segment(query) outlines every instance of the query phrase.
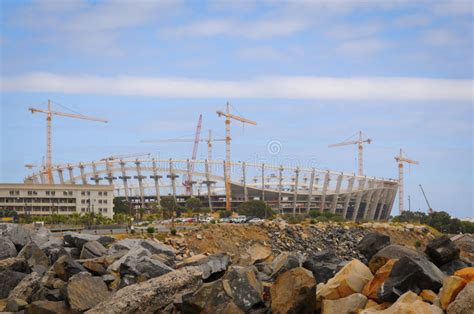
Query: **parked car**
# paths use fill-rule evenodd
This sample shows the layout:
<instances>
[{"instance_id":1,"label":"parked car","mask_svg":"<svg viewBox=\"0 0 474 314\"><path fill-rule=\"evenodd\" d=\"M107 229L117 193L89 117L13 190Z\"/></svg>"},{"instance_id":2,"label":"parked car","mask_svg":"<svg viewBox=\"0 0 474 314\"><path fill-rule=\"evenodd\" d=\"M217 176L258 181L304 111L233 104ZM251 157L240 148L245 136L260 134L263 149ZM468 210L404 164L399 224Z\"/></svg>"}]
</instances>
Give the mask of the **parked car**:
<instances>
[{"instance_id":1,"label":"parked car","mask_svg":"<svg viewBox=\"0 0 474 314\"><path fill-rule=\"evenodd\" d=\"M251 219L247 222L250 223L259 223L264 221L263 219L256 217Z\"/></svg>"},{"instance_id":2,"label":"parked car","mask_svg":"<svg viewBox=\"0 0 474 314\"><path fill-rule=\"evenodd\" d=\"M231 222L232 221L234 223L245 223L247 218L245 217L247 216L241 215L239 216L235 217L237 218L232 218Z\"/></svg>"},{"instance_id":3,"label":"parked car","mask_svg":"<svg viewBox=\"0 0 474 314\"><path fill-rule=\"evenodd\" d=\"M220 217L219 222L224 223L228 223L232 222L230 217L224 217L226 218L221 218Z\"/></svg>"}]
</instances>

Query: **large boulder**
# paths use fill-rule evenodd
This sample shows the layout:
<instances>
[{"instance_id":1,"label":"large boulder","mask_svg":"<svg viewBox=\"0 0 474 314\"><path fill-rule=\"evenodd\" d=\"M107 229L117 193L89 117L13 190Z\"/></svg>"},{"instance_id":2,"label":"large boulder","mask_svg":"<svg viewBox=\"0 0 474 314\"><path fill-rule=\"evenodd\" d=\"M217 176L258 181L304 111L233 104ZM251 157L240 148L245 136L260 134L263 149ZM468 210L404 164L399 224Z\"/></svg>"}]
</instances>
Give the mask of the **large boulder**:
<instances>
[{"instance_id":1,"label":"large boulder","mask_svg":"<svg viewBox=\"0 0 474 314\"><path fill-rule=\"evenodd\" d=\"M271 266L272 272L271 277L276 278L279 274L291 269L294 268L300 267L301 265L299 257L292 253L288 252L282 252L272 261Z\"/></svg>"},{"instance_id":2,"label":"large boulder","mask_svg":"<svg viewBox=\"0 0 474 314\"><path fill-rule=\"evenodd\" d=\"M58 278L62 279L64 281L68 281L70 277L81 272L85 272L86 270L81 264L74 260L68 255L63 255L57 260L53 266L53 269L56 274Z\"/></svg>"},{"instance_id":3,"label":"large boulder","mask_svg":"<svg viewBox=\"0 0 474 314\"><path fill-rule=\"evenodd\" d=\"M32 241L27 244L18 254L18 257L24 258L28 267L32 272L35 272L42 276L50 266L49 259L44 252L40 249L36 243Z\"/></svg>"},{"instance_id":4,"label":"large boulder","mask_svg":"<svg viewBox=\"0 0 474 314\"><path fill-rule=\"evenodd\" d=\"M454 274L454 275L462 278L468 282L474 281L474 267L468 267L456 271Z\"/></svg>"},{"instance_id":5,"label":"large boulder","mask_svg":"<svg viewBox=\"0 0 474 314\"><path fill-rule=\"evenodd\" d=\"M410 248L399 245L392 244L385 247L375 254L370 260L368 265L373 274L389 260L392 259L399 259L405 256L409 256L414 257L421 256L417 251Z\"/></svg>"},{"instance_id":6,"label":"large boulder","mask_svg":"<svg viewBox=\"0 0 474 314\"><path fill-rule=\"evenodd\" d=\"M347 314L356 313L358 309L363 309L368 301L367 297L362 294L358 293L354 293L346 297L335 300L323 300L322 305L322 309L321 314Z\"/></svg>"},{"instance_id":7,"label":"large boulder","mask_svg":"<svg viewBox=\"0 0 474 314\"><path fill-rule=\"evenodd\" d=\"M443 285L441 289L439 294L440 304L442 309L446 310L448 306L456 297L461 290L466 286L467 282L460 277L454 276L449 276L443 281Z\"/></svg>"},{"instance_id":8,"label":"large boulder","mask_svg":"<svg viewBox=\"0 0 474 314\"><path fill-rule=\"evenodd\" d=\"M323 251L309 255L301 266L309 270L310 270L318 283L325 283L337 273L343 266L341 263L342 262L336 255L333 251Z\"/></svg>"},{"instance_id":9,"label":"large boulder","mask_svg":"<svg viewBox=\"0 0 474 314\"><path fill-rule=\"evenodd\" d=\"M32 303L27 307L26 312L26 313L31 314L43 314L64 313L69 313L70 311L65 301L56 301L40 300Z\"/></svg>"},{"instance_id":10,"label":"large boulder","mask_svg":"<svg viewBox=\"0 0 474 314\"><path fill-rule=\"evenodd\" d=\"M36 272L32 272L22 279L10 293L9 292L8 298L9 300L14 299L20 299L25 301L29 303L33 294L40 288L41 278Z\"/></svg>"},{"instance_id":11,"label":"large boulder","mask_svg":"<svg viewBox=\"0 0 474 314\"><path fill-rule=\"evenodd\" d=\"M1 260L0 261L0 272L6 270L10 270L20 272L26 272L26 262L23 258L15 257L10 257L12 258L8 258Z\"/></svg>"},{"instance_id":12,"label":"large boulder","mask_svg":"<svg viewBox=\"0 0 474 314\"><path fill-rule=\"evenodd\" d=\"M470 314L474 313L474 282L469 282L458 294L455 299L447 308L446 314Z\"/></svg>"},{"instance_id":13,"label":"large boulder","mask_svg":"<svg viewBox=\"0 0 474 314\"><path fill-rule=\"evenodd\" d=\"M146 280L160 276L172 271L172 268L157 260L154 260L147 256L144 256L137 258L133 256L128 256L125 260L120 266L119 272L122 276L129 275L136 277L143 276L143 280Z\"/></svg>"},{"instance_id":14,"label":"large boulder","mask_svg":"<svg viewBox=\"0 0 474 314\"><path fill-rule=\"evenodd\" d=\"M67 232L64 235L64 239L65 243L69 246L79 248L77 249L82 250L83 245L90 241L96 241L103 245L103 246L107 246L114 242L115 240L116 239L110 236L106 236L102 235L103 236L87 234L72 232Z\"/></svg>"},{"instance_id":15,"label":"large boulder","mask_svg":"<svg viewBox=\"0 0 474 314\"><path fill-rule=\"evenodd\" d=\"M272 313L313 313L316 303L316 282L311 272L305 268L299 267L288 270L278 276L278 277L271 287L270 291L271 297L271 303Z\"/></svg>"},{"instance_id":16,"label":"large boulder","mask_svg":"<svg viewBox=\"0 0 474 314\"><path fill-rule=\"evenodd\" d=\"M103 281L101 277L93 277L90 273L82 272L71 277L67 285L67 299L70 306L73 311L83 312L95 306L109 297L110 293L108 290L107 286Z\"/></svg>"},{"instance_id":17,"label":"large boulder","mask_svg":"<svg viewBox=\"0 0 474 314\"><path fill-rule=\"evenodd\" d=\"M372 280L369 281L364 287L362 293L364 295L371 299L378 300L378 298L377 294L379 289L383 283L389 276L394 265L397 261L398 260L393 259L391 260L390 260L383 266L377 271Z\"/></svg>"},{"instance_id":18,"label":"large boulder","mask_svg":"<svg viewBox=\"0 0 474 314\"><path fill-rule=\"evenodd\" d=\"M182 298L182 304L180 305L180 309L182 313L225 313L224 310L228 305L231 301L231 299L227 294L224 288L222 279L216 281L203 284L196 292L185 295Z\"/></svg>"},{"instance_id":19,"label":"large boulder","mask_svg":"<svg viewBox=\"0 0 474 314\"><path fill-rule=\"evenodd\" d=\"M343 267L339 272L318 290L318 298L327 299L332 300L342 298L354 293L361 293L364 287L373 277L372 273L368 267L358 260L354 259Z\"/></svg>"},{"instance_id":20,"label":"large boulder","mask_svg":"<svg viewBox=\"0 0 474 314\"><path fill-rule=\"evenodd\" d=\"M45 243L40 246L40 249L48 256L50 263L50 264L54 264L60 256L68 254L65 248L64 247L64 242L62 238L52 237L51 237L48 242Z\"/></svg>"},{"instance_id":21,"label":"large boulder","mask_svg":"<svg viewBox=\"0 0 474 314\"><path fill-rule=\"evenodd\" d=\"M14 244L9 238L5 237L0 237L0 260L3 259L11 257L15 257L17 255L17 251Z\"/></svg>"},{"instance_id":22,"label":"large boulder","mask_svg":"<svg viewBox=\"0 0 474 314\"><path fill-rule=\"evenodd\" d=\"M439 267L445 274L449 276L454 274L457 271L464 268L468 267L468 264L467 264L463 261L460 259L455 259Z\"/></svg>"},{"instance_id":23,"label":"large boulder","mask_svg":"<svg viewBox=\"0 0 474 314\"><path fill-rule=\"evenodd\" d=\"M135 285L128 286L118 291L109 298L105 300L87 312L100 314L105 313L148 313L157 312L173 301L176 295L192 293L198 289L202 284L202 275L201 270L197 267L185 267L180 269Z\"/></svg>"},{"instance_id":24,"label":"large boulder","mask_svg":"<svg viewBox=\"0 0 474 314\"><path fill-rule=\"evenodd\" d=\"M123 251L119 251L115 254L123 254L119 259L115 260L108 268L109 273L110 272L119 272L121 264L125 262L128 258L133 258L137 259L146 256L150 257L151 253L147 250L140 246L138 247L134 247L124 254L123 253Z\"/></svg>"},{"instance_id":25,"label":"large boulder","mask_svg":"<svg viewBox=\"0 0 474 314\"><path fill-rule=\"evenodd\" d=\"M109 248L108 253L110 254L114 254L120 251L141 251L145 250L149 253L146 255L156 255L160 256L163 262L167 265L173 267L175 263L176 254L173 248L160 242L154 240L132 239L124 239L116 242Z\"/></svg>"},{"instance_id":26,"label":"large boulder","mask_svg":"<svg viewBox=\"0 0 474 314\"><path fill-rule=\"evenodd\" d=\"M49 241L51 235L48 229L44 227L36 227L31 224L27 225L13 224L9 224L9 226L3 231L3 235L10 239L14 244L18 251L30 242L35 242L39 246Z\"/></svg>"},{"instance_id":27,"label":"large boulder","mask_svg":"<svg viewBox=\"0 0 474 314\"><path fill-rule=\"evenodd\" d=\"M270 257L272 253L272 250L270 246L267 246L257 242L250 246L247 250L248 255L250 256L251 262L252 264L264 261Z\"/></svg>"},{"instance_id":28,"label":"large boulder","mask_svg":"<svg viewBox=\"0 0 474 314\"><path fill-rule=\"evenodd\" d=\"M357 249L369 260L379 251L390 244L390 237L386 235L374 232L366 234L358 244Z\"/></svg>"},{"instance_id":29,"label":"large boulder","mask_svg":"<svg viewBox=\"0 0 474 314\"><path fill-rule=\"evenodd\" d=\"M251 266L247 267L242 267L234 266L229 268L223 279L223 286L226 292L232 299L235 304L243 311L248 311L253 307L263 302L263 285L257 280L255 267Z\"/></svg>"},{"instance_id":30,"label":"large boulder","mask_svg":"<svg viewBox=\"0 0 474 314\"><path fill-rule=\"evenodd\" d=\"M107 254L107 250L102 244L97 241L93 240L88 242L83 245L80 257L82 259L89 259L103 256L103 255Z\"/></svg>"},{"instance_id":31,"label":"large boulder","mask_svg":"<svg viewBox=\"0 0 474 314\"><path fill-rule=\"evenodd\" d=\"M450 239L450 238L444 235L440 237L430 241L426 247L425 252L435 265L441 266L451 261L459 258L460 250Z\"/></svg>"},{"instance_id":32,"label":"large boulder","mask_svg":"<svg viewBox=\"0 0 474 314\"><path fill-rule=\"evenodd\" d=\"M9 294L26 275L26 274L23 273L10 270L3 270L5 271L0 271L0 299L2 299L7 298Z\"/></svg>"},{"instance_id":33,"label":"large boulder","mask_svg":"<svg viewBox=\"0 0 474 314\"><path fill-rule=\"evenodd\" d=\"M418 294L424 289L432 290L438 292L442 285L443 280L445 276L434 264L424 257L414 257L404 256L394 264L389 276L381 286L378 293L378 297L380 300L392 302L396 301L401 295L410 290Z\"/></svg>"},{"instance_id":34,"label":"large boulder","mask_svg":"<svg viewBox=\"0 0 474 314\"><path fill-rule=\"evenodd\" d=\"M396 302L388 308L382 311L374 311L376 312L365 311L359 313L369 313L392 314L412 313L435 314L443 314L443 310L437 306L425 302L421 300L413 291L408 291L400 296Z\"/></svg>"},{"instance_id":35,"label":"large boulder","mask_svg":"<svg viewBox=\"0 0 474 314\"><path fill-rule=\"evenodd\" d=\"M209 279L212 275L217 274L217 275L225 271L231 262L230 256L224 253L218 253L211 255L201 254L193 256L184 260L177 265L178 268L189 266L197 266L201 268L203 275L203 280Z\"/></svg>"}]
</instances>

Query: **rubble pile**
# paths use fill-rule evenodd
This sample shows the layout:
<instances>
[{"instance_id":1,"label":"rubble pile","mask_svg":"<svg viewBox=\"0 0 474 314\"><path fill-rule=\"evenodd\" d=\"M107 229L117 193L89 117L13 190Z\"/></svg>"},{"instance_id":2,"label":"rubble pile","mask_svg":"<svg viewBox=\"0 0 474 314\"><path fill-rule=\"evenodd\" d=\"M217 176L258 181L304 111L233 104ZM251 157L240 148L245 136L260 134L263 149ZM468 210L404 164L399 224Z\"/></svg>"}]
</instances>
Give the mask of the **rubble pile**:
<instances>
[{"instance_id":1,"label":"rubble pile","mask_svg":"<svg viewBox=\"0 0 474 314\"><path fill-rule=\"evenodd\" d=\"M182 252L153 238L128 238L117 241L114 237L69 233L61 237L54 237L44 228L36 229L28 225L0 224L0 311L36 313L292 313L382 313L472 313L474 301L474 268L469 260L459 255L459 248L448 238L443 236L431 240L424 251L393 244L389 236L356 227L352 228L330 224L306 226L267 222L257 227L269 234L240 244L235 236L233 246L220 242L233 250L230 255L228 251L215 252L219 248L211 243L212 252L195 252L188 244L187 237L204 242L215 230L200 230L181 237L174 237L164 241L179 247Z\"/></svg>"}]
</instances>

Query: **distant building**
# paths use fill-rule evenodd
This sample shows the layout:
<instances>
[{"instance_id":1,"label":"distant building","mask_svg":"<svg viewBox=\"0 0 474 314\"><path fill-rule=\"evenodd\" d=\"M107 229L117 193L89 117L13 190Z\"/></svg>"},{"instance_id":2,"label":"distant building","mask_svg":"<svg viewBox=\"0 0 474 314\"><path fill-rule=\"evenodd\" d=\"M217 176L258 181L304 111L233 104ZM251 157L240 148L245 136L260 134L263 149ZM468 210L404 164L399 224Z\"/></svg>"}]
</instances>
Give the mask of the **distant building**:
<instances>
[{"instance_id":1,"label":"distant building","mask_svg":"<svg viewBox=\"0 0 474 314\"><path fill-rule=\"evenodd\" d=\"M31 215L35 216L56 214L65 215L76 213L84 214L89 212L92 213L100 213L104 216L111 218L113 217L113 197L114 185L88 185L66 184L20 184L0 183L0 209L10 210L14 210L20 215Z\"/></svg>"}]
</instances>

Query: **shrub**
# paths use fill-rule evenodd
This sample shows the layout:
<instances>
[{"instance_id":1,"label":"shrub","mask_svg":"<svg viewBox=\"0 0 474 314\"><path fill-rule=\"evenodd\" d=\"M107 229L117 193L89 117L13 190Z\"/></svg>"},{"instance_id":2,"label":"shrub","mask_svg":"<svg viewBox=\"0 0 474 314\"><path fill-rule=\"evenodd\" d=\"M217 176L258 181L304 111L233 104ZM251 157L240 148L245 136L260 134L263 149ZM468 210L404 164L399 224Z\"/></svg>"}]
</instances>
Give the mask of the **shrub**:
<instances>
[{"instance_id":1,"label":"shrub","mask_svg":"<svg viewBox=\"0 0 474 314\"><path fill-rule=\"evenodd\" d=\"M216 221L215 220L211 220L211 224L216 224Z\"/></svg>"},{"instance_id":2,"label":"shrub","mask_svg":"<svg viewBox=\"0 0 474 314\"><path fill-rule=\"evenodd\" d=\"M131 231L131 234L135 234L136 232L135 228L134 230L133 228Z\"/></svg>"},{"instance_id":3,"label":"shrub","mask_svg":"<svg viewBox=\"0 0 474 314\"><path fill-rule=\"evenodd\" d=\"M147 228L147 233L151 234L155 233L155 228L151 226L150 226L148 227Z\"/></svg>"},{"instance_id":4,"label":"shrub","mask_svg":"<svg viewBox=\"0 0 474 314\"><path fill-rule=\"evenodd\" d=\"M241 215L252 216L262 218L267 218L273 216L274 214L273 210L263 201L259 200L252 200L241 203L238 207L237 212Z\"/></svg>"},{"instance_id":5,"label":"shrub","mask_svg":"<svg viewBox=\"0 0 474 314\"><path fill-rule=\"evenodd\" d=\"M222 218L227 218L231 216L232 216L232 212L230 211L224 210L226 211L220 211L219 213L219 217Z\"/></svg>"},{"instance_id":6,"label":"shrub","mask_svg":"<svg viewBox=\"0 0 474 314\"><path fill-rule=\"evenodd\" d=\"M170 231L171 235L176 235L177 231L175 228L171 228Z\"/></svg>"},{"instance_id":7,"label":"shrub","mask_svg":"<svg viewBox=\"0 0 474 314\"><path fill-rule=\"evenodd\" d=\"M315 219L311 219L310 222L311 224L315 224L316 222L316 220Z\"/></svg>"},{"instance_id":8,"label":"shrub","mask_svg":"<svg viewBox=\"0 0 474 314\"><path fill-rule=\"evenodd\" d=\"M422 244L420 240L416 240L415 243L415 247L417 248L421 247Z\"/></svg>"},{"instance_id":9,"label":"shrub","mask_svg":"<svg viewBox=\"0 0 474 314\"><path fill-rule=\"evenodd\" d=\"M286 217L285 215L285 219L288 223L293 224L297 224L303 222L305 218L303 215L294 215L296 216L291 215L287 215Z\"/></svg>"},{"instance_id":10,"label":"shrub","mask_svg":"<svg viewBox=\"0 0 474 314\"><path fill-rule=\"evenodd\" d=\"M317 209L313 209L309 211L311 212L309 213L312 218L315 218L321 215L320 211L316 210Z\"/></svg>"}]
</instances>

